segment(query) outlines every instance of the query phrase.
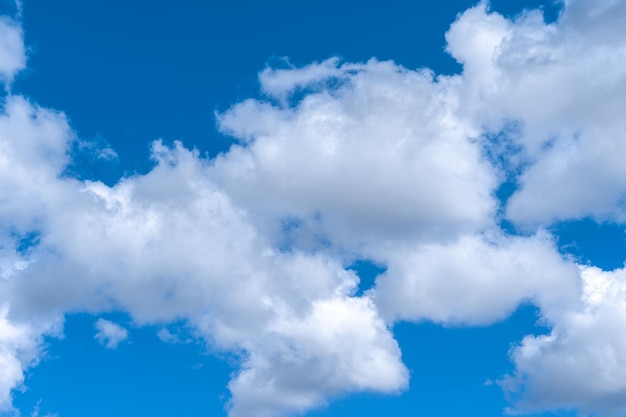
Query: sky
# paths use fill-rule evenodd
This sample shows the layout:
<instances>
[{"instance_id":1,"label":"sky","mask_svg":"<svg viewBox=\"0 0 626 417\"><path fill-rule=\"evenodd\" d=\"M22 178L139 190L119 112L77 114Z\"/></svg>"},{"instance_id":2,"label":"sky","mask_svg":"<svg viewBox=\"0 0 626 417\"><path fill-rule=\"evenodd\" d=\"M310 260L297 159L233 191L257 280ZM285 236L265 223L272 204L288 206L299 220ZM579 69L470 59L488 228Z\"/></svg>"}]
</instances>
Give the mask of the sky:
<instances>
[{"instance_id":1,"label":"sky","mask_svg":"<svg viewBox=\"0 0 626 417\"><path fill-rule=\"evenodd\" d=\"M198 2L68 0L57 2L0 0L0 417L219 416L230 417L447 416L626 417L626 151L626 28L626 2L615 0L424 1Z\"/></svg>"}]
</instances>

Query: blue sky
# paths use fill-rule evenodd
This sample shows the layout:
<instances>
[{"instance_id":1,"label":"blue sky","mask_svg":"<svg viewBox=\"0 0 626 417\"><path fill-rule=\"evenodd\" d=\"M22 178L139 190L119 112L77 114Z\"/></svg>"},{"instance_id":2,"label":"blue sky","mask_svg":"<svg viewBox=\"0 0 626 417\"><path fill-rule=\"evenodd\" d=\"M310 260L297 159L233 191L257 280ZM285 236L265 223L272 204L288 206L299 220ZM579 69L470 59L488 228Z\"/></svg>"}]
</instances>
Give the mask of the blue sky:
<instances>
[{"instance_id":1,"label":"blue sky","mask_svg":"<svg viewBox=\"0 0 626 417\"><path fill-rule=\"evenodd\" d=\"M334 416L626 416L626 268L626 202L625 43L626 2L607 0L526 1L310 2L77 1L47 2L0 0L0 79L3 89L0 117L0 415L44 417L174 415L247 417Z\"/></svg>"}]
</instances>

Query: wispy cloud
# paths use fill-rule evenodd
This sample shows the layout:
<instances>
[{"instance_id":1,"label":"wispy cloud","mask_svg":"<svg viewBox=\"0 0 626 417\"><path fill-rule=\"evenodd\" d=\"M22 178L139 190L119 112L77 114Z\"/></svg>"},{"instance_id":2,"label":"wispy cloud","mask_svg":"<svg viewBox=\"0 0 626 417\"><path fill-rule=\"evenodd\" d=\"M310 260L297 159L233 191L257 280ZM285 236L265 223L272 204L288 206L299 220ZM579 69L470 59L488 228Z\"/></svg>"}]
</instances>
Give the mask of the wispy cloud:
<instances>
[{"instance_id":1,"label":"wispy cloud","mask_svg":"<svg viewBox=\"0 0 626 417\"><path fill-rule=\"evenodd\" d=\"M108 349L115 349L123 341L128 340L128 330L119 325L105 319L100 318L96 322L94 327L96 328L97 332L94 337L97 341Z\"/></svg>"},{"instance_id":2,"label":"wispy cloud","mask_svg":"<svg viewBox=\"0 0 626 417\"><path fill-rule=\"evenodd\" d=\"M23 32L21 26L13 20L4 16L0 16L0 82L3 82L8 87L16 74L26 66L26 52L23 39Z\"/></svg>"}]
</instances>

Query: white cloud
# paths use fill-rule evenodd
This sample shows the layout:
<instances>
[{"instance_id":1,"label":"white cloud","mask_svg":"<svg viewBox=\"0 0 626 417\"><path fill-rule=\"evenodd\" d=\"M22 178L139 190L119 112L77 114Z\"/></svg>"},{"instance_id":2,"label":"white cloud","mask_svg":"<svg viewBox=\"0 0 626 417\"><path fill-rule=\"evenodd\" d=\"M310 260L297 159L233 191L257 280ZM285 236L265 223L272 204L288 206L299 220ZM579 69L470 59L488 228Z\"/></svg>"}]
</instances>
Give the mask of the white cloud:
<instances>
[{"instance_id":1,"label":"white cloud","mask_svg":"<svg viewBox=\"0 0 626 417\"><path fill-rule=\"evenodd\" d=\"M188 343L188 341L186 340L181 340L181 338L176 334L171 333L167 328L161 328L157 333L157 337L162 341L166 343Z\"/></svg>"},{"instance_id":2,"label":"white cloud","mask_svg":"<svg viewBox=\"0 0 626 417\"><path fill-rule=\"evenodd\" d=\"M40 408L41 404L41 400L39 400L35 406L33 410L30 415L32 417L40 417L41 410ZM47 413L42 416L44 417L58 417L58 414L56 413Z\"/></svg>"},{"instance_id":3,"label":"white cloud","mask_svg":"<svg viewBox=\"0 0 626 417\"><path fill-rule=\"evenodd\" d=\"M516 369L516 373L500 382L517 401L514 405L518 411L529 411L560 408L575 408L586 414L591 413L609 416L623 415L626 411L626 335L623 329L626 318L626 269L607 272L594 267L582 267L584 290L578 308L547 313L555 325L549 335L528 336L511 353Z\"/></svg>"},{"instance_id":4,"label":"white cloud","mask_svg":"<svg viewBox=\"0 0 626 417\"><path fill-rule=\"evenodd\" d=\"M321 239L341 249L364 252L377 249L391 239L444 239L479 230L490 225L497 205L493 192L498 182L498 174L484 158L478 140L479 126L459 115L459 77L433 79L430 71L410 71L392 63L372 60L366 63L338 65L337 60L312 65L301 71L305 73L327 74L340 80L336 86L318 89L307 95L294 107L279 107L263 101L249 100L238 104L219 117L220 129L242 140L246 146L236 146L213 162L211 172L236 203L249 208L252 221L262 232L281 237L286 219L297 224L290 232L297 245L312 247ZM264 70L262 80L271 79L275 85L285 70ZM296 88L288 76L283 86ZM330 64L337 66L333 72L327 71Z\"/></svg>"},{"instance_id":5,"label":"white cloud","mask_svg":"<svg viewBox=\"0 0 626 417\"><path fill-rule=\"evenodd\" d=\"M62 321L55 310L42 316L25 312L21 315L12 314L12 297L9 289L10 283L19 277L29 266L29 260L18 253L19 241L38 229L48 214L46 208L55 202L63 183L55 178L63 166L65 159L63 148L70 138L68 125L62 115L32 105L21 97L7 96L4 101L0 117L0 216L3 220L0 230L0 359L3 371L0 375L0 409L7 410L11 405L11 391L24 382L24 370L37 363L42 350L43 335L58 335Z\"/></svg>"},{"instance_id":6,"label":"white cloud","mask_svg":"<svg viewBox=\"0 0 626 417\"><path fill-rule=\"evenodd\" d=\"M95 326L97 332L94 338L102 345L109 349L116 349L119 343L128 339L128 330L115 323L101 318L96 321Z\"/></svg>"},{"instance_id":7,"label":"white cloud","mask_svg":"<svg viewBox=\"0 0 626 417\"><path fill-rule=\"evenodd\" d=\"M623 220L626 189L623 179L626 172L622 162L626 156L626 126L623 116L626 110L626 76L622 70L626 63L626 47L623 21L626 17L626 6L622 1L604 1L598 2L568 1L557 23L546 24L538 11L527 12L511 22L494 13L488 13L483 5L463 13L447 34L449 51L464 65L463 78L468 82L467 95L463 100L472 119L483 122L490 130L498 131L504 121L516 120L520 129L511 139L522 148L520 187L509 202L507 214L515 222L539 225L562 219L574 219L586 216Z\"/></svg>"},{"instance_id":8,"label":"white cloud","mask_svg":"<svg viewBox=\"0 0 626 417\"><path fill-rule=\"evenodd\" d=\"M316 63L300 68L291 65L286 69L277 69L269 67L262 71L259 75L262 91L272 97L276 98L285 106L288 99L296 90L304 88L309 88L318 83L323 84L319 87L324 87L324 83L330 79L343 76L343 71L338 66L339 60L336 58L331 58L320 63ZM283 61L288 64L288 60Z\"/></svg>"},{"instance_id":9,"label":"white cloud","mask_svg":"<svg viewBox=\"0 0 626 417\"><path fill-rule=\"evenodd\" d=\"M23 362L18 356L21 350L26 351L30 361L37 357L37 345L33 340L28 328L24 326L16 326L7 321L6 315L9 311L4 306L0 312L0 368L2 371L0 374L0 410L8 410L11 405L11 390L23 382L24 378L24 368L30 364Z\"/></svg>"},{"instance_id":10,"label":"white cloud","mask_svg":"<svg viewBox=\"0 0 626 417\"><path fill-rule=\"evenodd\" d=\"M28 322L18 321L11 317L8 304L0 298L0 370L0 413L12 410L12 391L20 386L24 381L24 373L29 367L36 365L42 352L43 334L49 334L58 335L60 326L62 321L58 318L49 318L45 321L35 322Z\"/></svg>"},{"instance_id":11,"label":"white cloud","mask_svg":"<svg viewBox=\"0 0 626 417\"><path fill-rule=\"evenodd\" d=\"M90 311L95 313L115 309L127 311L137 323L167 322L183 319L196 323L198 334L219 348L244 352L246 358L277 357L289 339L299 349L317 336L297 342L300 336L275 330L280 323L304 324L316 318L314 306L336 299L347 305L346 314L360 314L363 328L373 336L362 340L359 350L363 353L355 357L350 346L302 358L301 369L315 370L320 358L351 364L350 368L329 368L325 375L338 381L333 387L309 385L303 395L320 399L307 404L314 407L327 397L361 390L394 391L406 385L406 370L400 361L400 352L391 335L368 302L366 308L350 300L358 279L336 260L322 254L309 254L299 251L284 253L272 248L248 221L246 212L233 205L228 196L213 183L207 172L206 162L179 144L170 149L157 142L152 146L156 167L146 175L125 179L115 186L59 178L60 168L41 161L41 184L16 177L26 202L1 199L7 218L23 219L22 231L36 229L41 233L37 244L24 253L16 253L16 244L7 234L6 241L22 267L11 269L2 284L12 312L16 317L27 319L48 316L51 312ZM28 117L6 116L6 124L25 134L21 149L12 145L8 134L6 148L21 155L6 159L17 172L32 173L27 169L38 157L41 149L53 155L61 153L72 139L72 134L64 134L65 141L51 141L57 148L46 150L33 134L37 134L38 110L24 100L13 98ZM259 368L259 377L241 384L243 372L233 382L232 410L262 405L270 415L296 410L283 403L272 411L263 398L251 394L271 371L281 374L280 365L262 368L246 359L243 364L247 372ZM110 322L98 321L98 339L109 347L113 347L127 334ZM372 363L370 356L389 367L387 384L362 381ZM50 132L64 132L65 120L60 115L51 114ZM337 329L337 337L346 337L354 331L346 325ZM42 203L31 206L27 199L36 199ZM292 405L300 410L303 404ZM277 397L287 393L277 391Z\"/></svg>"},{"instance_id":12,"label":"white cloud","mask_svg":"<svg viewBox=\"0 0 626 417\"><path fill-rule=\"evenodd\" d=\"M16 22L4 16L0 16L0 81L6 83L10 83L16 74L26 66L26 55L23 37L23 32L21 26Z\"/></svg>"},{"instance_id":13,"label":"white cloud","mask_svg":"<svg viewBox=\"0 0 626 417\"><path fill-rule=\"evenodd\" d=\"M0 204L0 217L11 220L3 224L3 234L12 232L21 236L39 228L39 223L43 221L51 214L51 205L55 205L66 194L64 189L69 181L65 182L58 179L68 161L67 152L73 137L65 117L61 114L36 106L19 96L7 96L0 114L0 192L3 198Z\"/></svg>"},{"instance_id":14,"label":"white cloud","mask_svg":"<svg viewBox=\"0 0 626 417\"><path fill-rule=\"evenodd\" d=\"M456 325L486 325L505 318L523 302L532 302L545 310L565 307L575 302L579 293L579 276L577 268L558 254L550 237L544 233L529 237L513 237L490 233L482 235L461 236L458 240L448 243L436 243L397 250L388 256L388 270L377 279L377 283L372 293L383 316L390 320L430 321Z\"/></svg>"},{"instance_id":15,"label":"white cloud","mask_svg":"<svg viewBox=\"0 0 626 417\"><path fill-rule=\"evenodd\" d=\"M63 114L37 107L24 98L8 95L0 115L0 218L0 364L9 371L0 374L0 407L10 408L11 391L23 383L25 369L38 361L44 335L55 334L60 320L43 320L76 311L99 313L115 310L128 312L136 324L184 321L215 348L241 353L241 367L230 382L232 417L280 415L306 411L336 397L357 391L396 392L407 387L409 375L388 324L396 320L429 320L449 324L486 324L503 318L521 302L531 300L554 330L547 336L529 336L511 353L517 372L504 383L511 393L521 393L518 409L571 407L610 413L624 410L625 346L619 327L624 303L623 270L608 273L589 267L581 272L558 252L546 232L511 237L498 230L497 188L507 174L486 157L494 152L519 172L520 189L511 198L506 214L519 224L533 224L588 215L623 218L624 173L624 82L623 3L569 1L559 22L547 26L537 12L529 12L512 21L488 11L483 3L459 16L447 35L448 49L464 66L463 75L436 77L428 70L409 70L390 62L340 63L336 58L299 68L266 69L260 73L261 88L269 100L246 100L218 116L220 129L242 141L214 160L205 160L179 143L169 148L158 141L151 146L155 167L147 174L124 178L114 186L62 177L74 136ZM20 26L5 19L0 25L7 35L0 45L0 73L8 82L26 63ZM388 268L364 297L354 297L359 278L344 267L356 258L370 258ZM98 340L111 349L128 337L127 330L101 318L96 324ZM496 133L513 120L520 128L506 139L521 150L515 155L492 147L483 134ZM161 330L160 337L171 342L173 335ZM36 235L27 250L19 245ZM295 92L303 99L289 106Z\"/></svg>"},{"instance_id":16,"label":"white cloud","mask_svg":"<svg viewBox=\"0 0 626 417\"><path fill-rule=\"evenodd\" d=\"M303 317L283 316L270 325L269 331L247 342L250 355L246 358L238 375L230 382L229 387L234 396L230 409L230 415L234 417L254 416L265 417L301 412L325 404L328 399L353 391L374 391L386 393L396 392L408 386L408 371L401 362L399 347L383 321L379 318L373 304L366 298L337 297L332 299L315 302L312 306L312 310Z\"/></svg>"},{"instance_id":17,"label":"white cloud","mask_svg":"<svg viewBox=\"0 0 626 417\"><path fill-rule=\"evenodd\" d=\"M249 208L260 202L251 212L255 225L274 225L273 235L279 235L280 218L295 219L289 231L292 244L303 248L320 236L332 245L372 257L389 267L372 294L384 316L391 319L428 320L457 324L485 324L504 317L522 301L531 300L542 308L543 317L558 330L575 309L581 279L574 266L558 254L552 242L543 236L507 237L488 235L494 212L486 208L500 176L488 168L482 178L473 177L485 161L480 153L466 175L458 171L455 184L437 176L451 171L449 166L429 165L428 175L420 175L390 151L401 148L408 161L435 164L438 145L445 146L444 155L452 162L457 149L471 162L473 141L464 149L462 137L470 139L486 132L496 133L512 120L520 127L506 139L521 148L519 154L500 153L520 174L520 187L509 202L507 214L514 222L535 224L590 215L624 220L624 104L624 50L623 34L624 2L569 2L557 23L546 25L539 12L527 12L511 22L480 5L462 14L447 35L449 51L465 66L462 76L433 80L428 73L403 70L388 63L346 64L344 70L335 60L313 65L282 84L272 78L272 88L280 84L284 96L305 85L300 74L314 74L312 92L294 107L276 106L260 101L245 101L221 116L221 127L245 143L216 161L215 168L221 183L234 199ZM580 356L592 371L569 366L567 374L571 380L585 380L581 387L556 383L563 371L540 363L541 354L533 361L516 360L520 374L529 375L531 384L544 379L553 389L537 389L542 398L534 403L550 408L567 407L607 411L622 391L606 389L598 370L604 369L602 355L584 353ZM429 179L466 214L479 207L476 218L456 220L445 204L425 192ZM413 154L398 137L421 149L420 135L439 139L427 152ZM577 328L563 329L563 340L575 340L571 347L587 352L586 337L576 337ZM624 366L619 360L606 362L615 369L612 381L620 381ZM323 85L319 73L339 81L336 89ZM525 339L524 346L547 342L554 336ZM439 140L451 125L453 141ZM423 205L433 203L435 216L430 218ZM404 110L416 120L414 131ZM622 344L610 342L611 350L619 350ZM533 377L540 368L551 374ZM533 403L531 389L524 400ZM333 62L339 71L327 70ZM441 105L428 114L434 102ZM392 226L397 219L401 232ZM420 202L412 205L413 195ZM442 228L433 233L431 226Z\"/></svg>"}]
</instances>

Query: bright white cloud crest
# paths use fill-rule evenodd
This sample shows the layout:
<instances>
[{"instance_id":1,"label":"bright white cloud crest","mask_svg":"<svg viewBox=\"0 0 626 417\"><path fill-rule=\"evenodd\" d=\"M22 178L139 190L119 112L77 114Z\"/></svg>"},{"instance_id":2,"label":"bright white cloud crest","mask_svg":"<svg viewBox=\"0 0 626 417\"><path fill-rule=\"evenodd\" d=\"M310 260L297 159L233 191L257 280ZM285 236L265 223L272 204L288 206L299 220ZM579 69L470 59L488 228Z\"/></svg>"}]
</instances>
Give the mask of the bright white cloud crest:
<instances>
[{"instance_id":1,"label":"bright white cloud crest","mask_svg":"<svg viewBox=\"0 0 626 417\"><path fill-rule=\"evenodd\" d=\"M288 96L297 88L307 84L322 89L309 94L294 107L276 106L261 101L249 100L239 104L220 116L220 128L244 141L244 145L233 147L229 153L214 160L213 172L234 200L245 206L254 205L257 227L286 218L296 218L300 224L292 233L296 239L316 233L341 248L353 251L365 246L378 246L388 238L423 239L451 238L461 232L472 232L490 226L497 206L492 194L497 182L495 170L481 156L478 126L458 116L460 86L457 79L443 78L437 81L429 71L410 71L388 62L371 61L365 64L347 64L336 68L334 73L309 68L314 67L328 68L336 60L310 65L294 82L288 78L278 87L275 81L284 70L264 71L262 87L276 97ZM320 72L337 79L341 86L329 89L318 85ZM312 73L310 80L303 77Z\"/></svg>"},{"instance_id":2,"label":"bright white cloud crest","mask_svg":"<svg viewBox=\"0 0 626 417\"><path fill-rule=\"evenodd\" d=\"M21 96L6 95L0 122L0 357L0 409L11 408L11 391L24 382L24 370L38 361L44 336L58 334L62 316L70 312L126 311L138 325L185 320L214 348L241 353L240 367L228 385L232 395L228 410L232 417L278 416L322 406L331 398L358 391L397 392L408 387L408 374L389 326L396 320L428 320L451 325L485 325L504 318L522 302L534 302L552 329L551 335L526 337L511 353L517 371L502 382L520 410L567 407L606 413L625 410L626 343L616 327L624 313L623 271L605 272L593 267L580 267L559 254L551 236L541 228L556 220L588 215L623 220L625 126L623 121L626 81L623 72L626 47L620 24L626 13L622 3L569 1L557 23L545 24L540 13L530 11L510 21L480 5L460 15L447 34L448 51L465 66L462 75L438 76L427 70L412 71L390 62L343 63L332 59L300 68L266 69L259 76L266 99L242 101L218 116L219 128L241 141L226 153L208 161L178 142L170 148L157 140L152 146L153 169L145 175L123 178L115 186L63 177L74 135L63 114L37 107ZM7 19L0 21L0 74L7 83L26 64L21 28ZM358 277L345 266L363 257L388 267L371 290L357 297ZM96 338L112 349L129 336L124 328L100 318ZM504 209L495 194L504 178L515 176L520 185ZM508 219L533 231L527 236L510 235L498 228L504 212ZM565 374L570 384L554 383Z\"/></svg>"},{"instance_id":3,"label":"bright white cloud crest","mask_svg":"<svg viewBox=\"0 0 626 417\"><path fill-rule=\"evenodd\" d=\"M585 413L600 413L611 416L623 415L626 410L626 404L623 399L626 392L626 339L623 328L626 317L626 271L622 269L608 272L594 267L582 267L584 289L578 308L567 311L557 322L549 335L527 336L511 355L517 367L517 374L504 380L504 386L514 395L519 396L520 390L524 391L519 403L521 409L530 411L558 407L578 408Z\"/></svg>"}]
</instances>

